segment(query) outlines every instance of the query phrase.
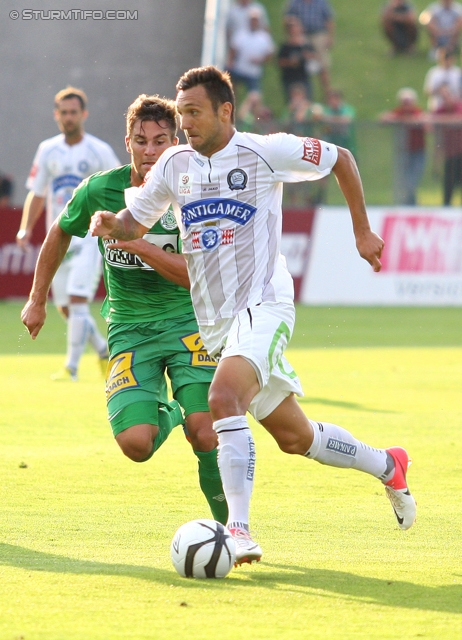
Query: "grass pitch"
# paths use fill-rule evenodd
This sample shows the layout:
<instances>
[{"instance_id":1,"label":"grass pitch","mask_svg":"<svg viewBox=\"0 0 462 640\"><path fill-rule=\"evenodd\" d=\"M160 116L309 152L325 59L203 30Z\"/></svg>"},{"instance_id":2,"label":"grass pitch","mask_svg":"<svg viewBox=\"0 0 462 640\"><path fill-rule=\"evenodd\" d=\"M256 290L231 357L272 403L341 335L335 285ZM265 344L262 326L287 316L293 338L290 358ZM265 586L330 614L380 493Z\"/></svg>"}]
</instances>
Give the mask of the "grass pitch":
<instances>
[{"instance_id":1,"label":"grass pitch","mask_svg":"<svg viewBox=\"0 0 462 640\"><path fill-rule=\"evenodd\" d=\"M34 344L25 336L18 318L20 304L0 304L3 329L0 339L1 366L0 563L0 640L217 639L333 639L462 638L461 506L462 476L461 449L462 309L299 309L297 330L288 356L304 383L303 408L311 418L340 423L366 442L376 446L405 445L414 460L408 479L418 502L418 523L408 532L399 531L380 482L364 474L326 467L281 453L263 428L253 425L257 449L257 474L252 506L252 526L265 553L260 565L237 568L224 580L208 581L180 579L170 564L169 545L175 529L187 520L210 515L198 487L195 458L178 428L150 462L138 465L122 457L106 424L103 386L92 354L85 355L79 384L50 382L49 374L61 366L64 343L63 326L51 308L47 326Z\"/></svg>"}]
</instances>

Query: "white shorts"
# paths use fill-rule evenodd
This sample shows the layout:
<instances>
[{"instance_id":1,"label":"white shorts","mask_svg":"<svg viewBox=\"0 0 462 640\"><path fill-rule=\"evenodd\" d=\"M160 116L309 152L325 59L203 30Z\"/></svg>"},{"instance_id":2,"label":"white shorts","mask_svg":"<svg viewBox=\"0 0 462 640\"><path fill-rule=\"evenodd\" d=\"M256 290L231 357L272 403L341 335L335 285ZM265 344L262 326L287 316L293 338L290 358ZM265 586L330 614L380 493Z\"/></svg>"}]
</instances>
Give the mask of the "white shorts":
<instances>
[{"instance_id":1,"label":"white shorts","mask_svg":"<svg viewBox=\"0 0 462 640\"><path fill-rule=\"evenodd\" d=\"M92 300L96 292L101 276L102 259L98 247L97 238L88 234L85 238L73 237L69 249L56 273L52 283L52 295L54 304L59 307L69 306L70 296L76 296Z\"/></svg>"},{"instance_id":2,"label":"white shorts","mask_svg":"<svg viewBox=\"0 0 462 640\"><path fill-rule=\"evenodd\" d=\"M222 331L222 341L224 346L219 359L238 355L245 358L255 369L260 386L260 391L252 400L248 410L256 420L261 420L269 415L288 396L292 393L303 396L300 380L283 354L292 335L295 319L295 310L293 305L267 302L251 308L242 310L235 318L226 319L212 327L201 327L200 331L206 349L209 341L207 333L213 334L212 342L216 342L217 330Z\"/></svg>"}]
</instances>

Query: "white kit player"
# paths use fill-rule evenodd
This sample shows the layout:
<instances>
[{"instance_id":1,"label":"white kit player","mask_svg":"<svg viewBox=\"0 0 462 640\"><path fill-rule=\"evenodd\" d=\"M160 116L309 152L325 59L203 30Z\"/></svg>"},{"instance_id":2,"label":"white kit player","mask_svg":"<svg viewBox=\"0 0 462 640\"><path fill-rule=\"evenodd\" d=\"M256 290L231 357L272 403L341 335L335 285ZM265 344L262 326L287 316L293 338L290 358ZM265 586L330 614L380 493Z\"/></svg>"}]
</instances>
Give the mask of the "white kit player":
<instances>
[{"instance_id":1,"label":"white kit player","mask_svg":"<svg viewBox=\"0 0 462 640\"><path fill-rule=\"evenodd\" d=\"M42 212L46 201L46 226L47 232L70 199L74 190L83 179L97 172L107 170L121 165L111 146L92 135L84 132L84 123L88 114L86 109L87 97L83 91L69 86L55 96L55 119L62 133L42 142L37 150L26 186L29 190L25 203L17 242L23 249L27 249L33 229ZM90 311L89 303L94 297L101 275L101 258L96 239L89 234L84 238L73 238L66 256L56 274L52 284L53 301L62 315L68 320L66 361L63 369L51 377L55 380L77 380L78 364L88 341L97 352L101 373L105 374L108 355L106 340L99 331Z\"/></svg>"},{"instance_id":2,"label":"white kit player","mask_svg":"<svg viewBox=\"0 0 462 640\"><path fill-rule=\"evenodd\" d=\"M229 508L228 526L237 544L237 564L259 560L263 552L249 534L249 509L254 477L255 446L246 418L247 410L271 433L283 451L304 456L331 466L356 469L370 474L382 481L401 529L409 529L415 520L416 506L405 480L409 459L405 450L399 447L380 449L364 444L339 425L308 420L294 397L303 394L298 377L283 355L294 328L293 282L280 253L282 182L320 179L333 171L348 203L359 253L378 272L384 241L370 230L359 173L351 152L332 144L309 138L304 139L282 133L266 136L235 132L234 126L234 95L228 75L212 66L189 70L177 83L177 103L181 125L190 143L166 150L149 175L144 186L128 208L118 213L96 212L90 227L92 234L127 239L143 235L172 201L179 225L191 283L191 293L202 339L207 350L220 360L209 393L209 404L219 442L219 467Z\"/></svg>"}]
</instances>

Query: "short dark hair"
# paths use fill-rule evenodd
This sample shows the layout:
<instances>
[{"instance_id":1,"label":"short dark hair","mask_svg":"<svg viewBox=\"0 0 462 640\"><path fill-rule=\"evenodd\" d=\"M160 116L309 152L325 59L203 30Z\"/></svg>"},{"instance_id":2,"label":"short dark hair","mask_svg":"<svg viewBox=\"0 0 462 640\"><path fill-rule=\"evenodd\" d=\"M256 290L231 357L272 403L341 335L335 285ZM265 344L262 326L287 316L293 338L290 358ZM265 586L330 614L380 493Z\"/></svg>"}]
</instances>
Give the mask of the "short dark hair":
<instances>
[{"instance_id":1,"label":"short dark hair","mask_svg":"<svg viewBox=\"0 0 462 640\"><path fill-rule=\"evenodd\" d=\"M151 95L141 94L129 107L126 115L127 135L131 135L134 125L137 120L146 121L155 121L158 125L161 121L165 121L172 138L176 137L178 123L177 122L177 113L176 106L174 101L159 97L158 95Z\"/></svg>"},{"instance_id":2,"label":"short dark hair","mask_svg":"<svg viewBox=\"0 0 462 640\"><path fill-rule=\"evenodd\" d=\"M85 110L88 100L86 95L84 91L71 86L68 87L60 91L55 95L54 102L55 108L58 108L60 101L69 99L77 98L81 105L82 110Z\"/></svg>"},{"instance_id":3,"label":"short dark hair","mask_svg":"<svg viewBox=\"0 0 462 640\"><path fill-rule=\"evenodd\" d=\"M231 120L234 124L235 114L235 97L230 76L228 72L219 70L216 66L211 65L191 69L182 75L176 86L177 92L187 90L200 85L204 86L204 88L215 112L216 113L220 105L226 102L232 103L232 111Z\"/></svg>"}]
</instances>

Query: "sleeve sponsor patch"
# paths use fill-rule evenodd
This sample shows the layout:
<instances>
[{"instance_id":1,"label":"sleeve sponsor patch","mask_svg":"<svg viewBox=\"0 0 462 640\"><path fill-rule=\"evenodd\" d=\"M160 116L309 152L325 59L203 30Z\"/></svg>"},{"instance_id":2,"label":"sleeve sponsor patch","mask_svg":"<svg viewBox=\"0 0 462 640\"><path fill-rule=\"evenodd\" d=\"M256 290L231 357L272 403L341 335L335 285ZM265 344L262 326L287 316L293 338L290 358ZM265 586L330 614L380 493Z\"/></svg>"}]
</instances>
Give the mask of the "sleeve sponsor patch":
<instances>
[{"instance_id":1,"label":"sleeve sponsor patch","mask_svg":"<svg viewBox=\"0 0 462 640\"><path fill-rule=\"evenodd\" d=\"M307 137L304 140L303 154L302 159L318 166L320 164L321 154L321 142L317 139Z\"/></svg>"}]
</instances>

